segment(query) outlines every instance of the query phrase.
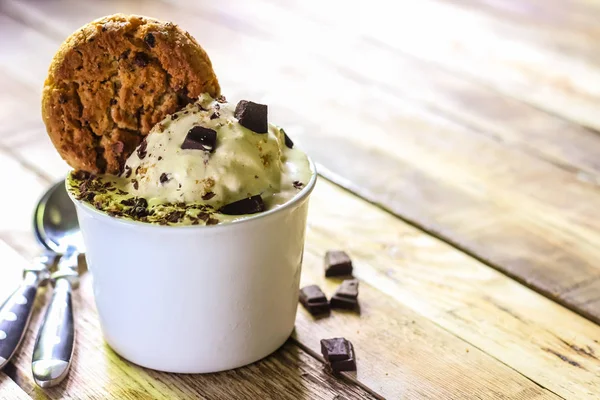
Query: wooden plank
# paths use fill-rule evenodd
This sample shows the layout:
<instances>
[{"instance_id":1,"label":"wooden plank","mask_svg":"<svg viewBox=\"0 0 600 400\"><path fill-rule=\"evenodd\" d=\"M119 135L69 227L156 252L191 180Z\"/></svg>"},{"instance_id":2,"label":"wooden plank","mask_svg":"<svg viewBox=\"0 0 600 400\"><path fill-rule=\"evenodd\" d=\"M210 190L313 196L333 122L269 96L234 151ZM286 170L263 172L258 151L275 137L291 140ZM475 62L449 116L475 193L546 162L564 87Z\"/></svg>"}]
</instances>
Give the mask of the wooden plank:
<instances>
[{"instance_id":1,"label":"wooden plank","mask_svg":"<svg viewBox=\"0 0 600 400\"><path fill-rule=\"evenodd\" d=\"M35 385L31 377L30 364L35 333L43 312L43 307L49 298L47 294L38 298L28 335L13 363L16 367L13 372L16 380L23 389L37 398L60 399L67 393L71 398L82 399L100 398L105 399L145 399L234 398L331 399L337 396L344 398L371 399L375 397L357 386L334 377L325 371L322 364L292 343L287 343L272 356L250 366L223 373L202 375L170 374L153 371L136 366L119 357L103 342L93 299L90 275L83 276L81 288L75 293L77 341L72 370L66 382L57 388L42 390ZM27 262L0 240L0 259L9 266L11 274L5 278L4 271L0 295L1 300L9 293L6 289L17 285L19 281L18 272ZM25 394L11 380L0 375L0 400L5 394ZM30 398L26 397L6 397L11 399Z\"/></svg>"}]
</instances>

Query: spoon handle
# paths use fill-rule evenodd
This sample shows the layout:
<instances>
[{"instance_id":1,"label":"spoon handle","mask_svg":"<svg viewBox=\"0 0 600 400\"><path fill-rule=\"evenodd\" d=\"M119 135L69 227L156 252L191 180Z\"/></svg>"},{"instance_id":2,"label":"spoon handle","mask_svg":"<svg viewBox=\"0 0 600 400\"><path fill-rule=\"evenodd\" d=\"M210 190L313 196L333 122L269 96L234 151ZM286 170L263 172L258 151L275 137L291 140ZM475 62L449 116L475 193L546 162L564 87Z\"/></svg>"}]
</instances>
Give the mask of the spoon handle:
<instances>
[{"instance_id":1,"label":"spoon handle","mask_svg":"<svg viewBox=\"0 0 600 400\"><path fill-rule=\"evenodd\" d=\"M39 286L39 281L35 272L27 272L22 283L8 299L3 304L0 308L0 370L6 365L14 354L22 340L27 329L32 313L34 302Z\"/></svg>"},{"instance_id":2,"label":"spoon handle","mask_svg":"<svg viewBox=\"0 0 600 400\"><path fill-rule=\"evenodd\" d=\"M75 334L72 301L71 297L72 287L69 278L57 278L50 305L47 311L36 341L32 361L32 371L35 382L42 387L51 387L59 384L67 375L70 367L74 346Z\"/></svg>"}]
</instances>

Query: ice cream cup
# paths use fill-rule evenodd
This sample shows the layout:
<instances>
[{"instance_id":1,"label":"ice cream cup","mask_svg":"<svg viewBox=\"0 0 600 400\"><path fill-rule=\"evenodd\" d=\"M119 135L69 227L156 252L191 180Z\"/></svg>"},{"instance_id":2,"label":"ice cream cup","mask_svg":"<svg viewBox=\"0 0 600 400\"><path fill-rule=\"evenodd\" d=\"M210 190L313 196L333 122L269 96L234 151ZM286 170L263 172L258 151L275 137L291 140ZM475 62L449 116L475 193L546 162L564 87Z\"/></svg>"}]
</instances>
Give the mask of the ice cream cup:
<instances>
[{"instance_id":1,"label":"ice cream cup","mask_svg":"<svg viewBox=\"0 0 600 400\"><path fill-rule=\"evenodd\" d=\"M293 330L297 306L309 197L316 183L316 171L313 162L309 160L313 175L307 185L294 197L280 207L233 222L209 226L163 226L115 218L71 197L76 206L80 226L85 243L88 267L92 274L95 299L105 340L122 357L147 368L178 373L207 373L236 368L256 361L269 355L285 342Z\"/></svg>"}]
</instances>

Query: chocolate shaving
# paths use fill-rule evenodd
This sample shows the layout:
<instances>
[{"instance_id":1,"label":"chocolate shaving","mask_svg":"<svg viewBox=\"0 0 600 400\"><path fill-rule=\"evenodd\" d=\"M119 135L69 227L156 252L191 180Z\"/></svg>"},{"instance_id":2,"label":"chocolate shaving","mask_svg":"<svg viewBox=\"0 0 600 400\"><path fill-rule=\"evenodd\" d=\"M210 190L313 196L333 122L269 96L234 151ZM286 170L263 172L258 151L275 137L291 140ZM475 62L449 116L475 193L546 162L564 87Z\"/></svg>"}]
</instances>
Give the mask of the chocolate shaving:
<instances>
[{"instance_id":1,"label":"chocolate shaving","mask_svg":"<svg viewBox=\"0 0 600 400\"><path fill-rule=\"evenodd\" d=\"M293 142L287 134L283 129L280 129L280 130L284 135L284 141L286 146L291 149L293 148L294 144Z\"/></svg>"},{"instance_id":2,"label":"chocolate shaving","mask_svg":"<svg viewBox=\"0 0 600 400\"><path fill-rule=\"evenodd\" d=\"M294 188L298 189L302 189L304 186L304 184L302 182L298 181L294 181L293 184Z\"/></svg>"},{"instance_id":3,"label":"chocolate shaving","mask_svg":"<svg viewBox=\"0 0 600 400\"><path fill-rule=\"evenodd\" d=\"M213 192L209 192L205 193L202 197L203 200L209 200L213 198L216 194Z\"/></svg>"},{"instance_id":4,"label":"chocolate shaving","mask_svg":"<svg viewBox=\"0 0 600 400\"><path fill-rule=\"evenodd\" d=\"M132 172L132 171L131 167L126 165L125 168L125 172L124 170L125 175L124 176L125 178L129 178L131 176Z\"/></svg>"},{"instance_id":5,"label":"chocolate shaving","mask_svg":"<svg viewBox=\"0 0 600 400\"><path fill-rule=\"evenodd\" d=\"M230 215L237 215L252 214L264 211L265 210L265 206L261 196L259 195L255 195L226 205L222 207L219 211L223 214Z\"/></svg>"},{"instance_id":6,"label":"chocolate shaving","mask_svg":"<svg viewBox=\"0 0 600 400\"><path fill-rule=\"evenodd\" d=\"M146 157L147 153L147 143L146 138L144 138L138 147L137 152L137 154L140 159L144 159Z\"/></svg>"},{"instance_id":7,"label":"chocolate shaving","mask_svg":"<svg viewBox=\"0 0 600 400\"><path fill-rule=\"evenodd\" d=\"M161 184L163 184L169 181L170 179L169 175L166 173L162 173L159 179Z\"/></svg>"}]
</instances>

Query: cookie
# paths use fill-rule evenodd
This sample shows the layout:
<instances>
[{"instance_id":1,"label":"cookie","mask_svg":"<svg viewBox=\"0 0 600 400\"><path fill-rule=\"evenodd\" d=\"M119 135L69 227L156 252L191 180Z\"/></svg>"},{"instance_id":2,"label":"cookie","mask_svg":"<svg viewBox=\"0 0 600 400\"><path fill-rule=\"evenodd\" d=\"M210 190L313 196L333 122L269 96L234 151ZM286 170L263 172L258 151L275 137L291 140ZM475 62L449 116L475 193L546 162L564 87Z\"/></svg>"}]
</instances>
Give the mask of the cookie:
<instances>
[{"instance_id":1,"label":"cookie","mask_svg":"<svg viewBox=\"0 0 600 400\"><path fill-rule=\"evenodd\" d=\"M44 87L42 99L42 115L48 134L61 156L73 168L96 174L105 173L118 174L129 156L153 126L165 117L195 100L202 93L208 93L213 97L220 95L220 88L208 56L194 38L174 24L140 16L117 14L93 21L78 30L65 40L52 60Z\"/></svg>"}]
</instances>

